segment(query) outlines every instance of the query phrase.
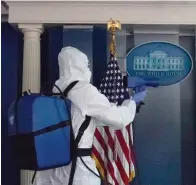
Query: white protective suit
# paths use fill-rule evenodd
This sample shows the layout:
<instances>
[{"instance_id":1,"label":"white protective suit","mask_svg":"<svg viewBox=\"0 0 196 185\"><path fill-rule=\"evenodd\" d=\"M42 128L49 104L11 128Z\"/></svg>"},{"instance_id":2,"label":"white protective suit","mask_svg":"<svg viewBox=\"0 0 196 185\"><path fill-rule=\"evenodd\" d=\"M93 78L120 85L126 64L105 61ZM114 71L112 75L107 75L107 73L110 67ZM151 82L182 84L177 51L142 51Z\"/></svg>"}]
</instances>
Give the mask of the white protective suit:
<instances>
[{"instance_id":1,"label":"white protective suit","mask_svg":"<svg viewBox=\"0 0 196 185\"><path fill-rule=\"evenodd\" d=\"M134 101L130 100L125 100L122 105L117 107L116 105L110 103L108 99L104 95L99 92L97 88L90 84L91 73L88 67L88 59L86 55L77 49L72 47L66 47L61 50L58 57L60 73L60 77L55 83L63 92L70 83L74 81L79 80L75 87L68 93L68 97L72 103L71 115L72 113L72 123L75 136L77 136L77 133L81 125L85 118L85 115L91 116L92 118L89 126L84 133L84 134L79 143L79 148L91 148L93 144L93 140L94 134L96 127L105 125L111 127L115 129L120 129L124 127L128 124L132 122L135 116L136 109L136 105ZM66 185L68 184L71 165L64 167L38 172L35 179L35 185ZM74 177L73 185L100 185L101 183L100 179L90 172L83 164L78 157L76 167L76 171ZM84 162L88 165L88 167L98 174L94 160L90 157L83 157ZM55 87L52 91L59 92Z\"/></svg>"}]
</instances>

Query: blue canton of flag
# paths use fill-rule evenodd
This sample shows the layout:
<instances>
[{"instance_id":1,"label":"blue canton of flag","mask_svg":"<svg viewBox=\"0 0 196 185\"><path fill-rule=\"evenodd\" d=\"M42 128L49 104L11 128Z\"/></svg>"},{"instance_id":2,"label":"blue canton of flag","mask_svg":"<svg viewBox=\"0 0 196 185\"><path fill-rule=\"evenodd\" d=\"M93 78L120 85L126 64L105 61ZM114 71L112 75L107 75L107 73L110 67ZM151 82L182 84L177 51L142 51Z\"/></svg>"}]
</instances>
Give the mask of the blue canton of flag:
<instances>
[{"instance_id":1,"label":"blue canton of flag","mask_svg":"<svg viewBox=\"0 0 196 185\"><path fill-rule=\"evenodd\" d=\"M110 57L110 61L108 63L107 70L105 75L101 82L99 91L107 97L110 102L115 103L119 105L126 99L129 99L129 96L128 89L124 87L123 81L122 74L120 71L117 60L113 57Z\"/></svg>"}]
</instances>

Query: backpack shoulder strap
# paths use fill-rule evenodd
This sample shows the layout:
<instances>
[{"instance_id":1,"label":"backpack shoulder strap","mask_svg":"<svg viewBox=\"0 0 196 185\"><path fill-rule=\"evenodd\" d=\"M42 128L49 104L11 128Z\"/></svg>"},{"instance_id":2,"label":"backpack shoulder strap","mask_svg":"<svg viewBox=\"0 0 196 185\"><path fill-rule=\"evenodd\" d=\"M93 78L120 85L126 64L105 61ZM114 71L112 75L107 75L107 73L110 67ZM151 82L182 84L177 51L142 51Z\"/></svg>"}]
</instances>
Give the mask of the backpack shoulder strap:
<instances>
[{"instance_id":1,"label":"backpack shoulder strap","mask_svg":"<svg viewBox=\"0 0 196 185\"><path fill-rule=\"evenodd\" d=\"M73 82L67 86L67 87L64 91L63 93L66 98L69 92L79 81L75 81Z\"/></svg>"},{"instance_id":2,"label":"backpack shoulder strap","mask_svg":"<svg viewBox=\"0 0 196 185\"><path fill-rule=\"evenodd\" d=\"M90 123L91 119L91 117L90 116L86 116L84 121L80 127L78 133L77 137L76 138L76 144L78 145L80 141L80 139L81 139L83 135L85 130L86 130Z\"/></svg>"},{"instance_id":3,"label":"backpack shoulder strap","mask_svg":"<svg viewBox=\"0 0 196 185\"><path fill-rule=\"evenodd\" d=\"M86 116L86 117L79 129L78 134L75 141L76 147L75 151L75 155L73 157L71 169L70 174L69 181L68 185L72 185L73 183L74 176L76 168L76 164L78 155L78 145L82 136L83 136L85 130L86 130L90 123L91 119L91 117L90 116Z\"/></svg>"},{"instance_id":4,"label":"backpack shoulder strap","mask_svg":"<svg viewBox=\"0 0 196 185\"><path fill-rule=\"evenodd\" d=\"M86 115L85 119L81 125L79 129L78 134L75 140L74 136L73 131L72 125L71 128L71 136L74 143L71 144L73 144L72 148L73 146L73 152L75 152L71 154L73 155L72 158L72 164L70 174L69 181L68 185L72 185L73 183L74 176L76 168L76 164L78 155L78 145L83 135L85 130L86 130L90 123L91 119L91 117L87 116ZM73 82L67 86L67 87L64 91L63 93L64 97L67 97L69 92L79 81L75 81Z\"/></svg>"}]
</instances>

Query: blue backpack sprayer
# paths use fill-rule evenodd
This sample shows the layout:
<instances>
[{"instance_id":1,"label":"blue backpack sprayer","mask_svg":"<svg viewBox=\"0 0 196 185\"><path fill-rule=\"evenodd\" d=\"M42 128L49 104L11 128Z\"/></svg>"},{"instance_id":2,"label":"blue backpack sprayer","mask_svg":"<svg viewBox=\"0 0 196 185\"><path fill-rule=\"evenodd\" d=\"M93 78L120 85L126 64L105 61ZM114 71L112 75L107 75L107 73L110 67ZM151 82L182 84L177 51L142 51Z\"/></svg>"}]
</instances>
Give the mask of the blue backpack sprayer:
<instances>
[{"instance_id":1,"label":"blue backpack sprayer","mask_svg":"<svg viewBox=\"0 0 196 185\"><path fill-rule=\"evenodd\" d=\"M20 96L10 107L9 112L9 135L11 138L12 143L13 157L16 164L20 169L31 170L35 171L32 181L34 180L36 171L38 171L55 168L68 165L71 161L72 163L71 171L69 181L69 185L72 185L76 166L77 157L79 157L87 168L91 171L81 158L83 156L91 156L91 148L79 149L78 144L86 129L90 123L91 117L87 116L80 128L76 139L74 136L71 120L70 107L71 109L71 102L67 99L67 95L72 88L79 82L74 80L63 92L56 86L60 93L46 93L42 92L37 94L24 92L24 96Z\"/></svg>"}]
</instances>

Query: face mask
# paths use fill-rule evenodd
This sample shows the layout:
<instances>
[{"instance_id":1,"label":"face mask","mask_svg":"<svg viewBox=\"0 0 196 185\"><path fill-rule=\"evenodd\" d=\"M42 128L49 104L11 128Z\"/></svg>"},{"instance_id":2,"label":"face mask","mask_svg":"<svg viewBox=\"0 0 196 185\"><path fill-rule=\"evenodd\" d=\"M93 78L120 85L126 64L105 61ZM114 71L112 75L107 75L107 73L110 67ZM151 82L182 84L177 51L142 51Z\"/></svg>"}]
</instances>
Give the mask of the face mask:
<instances>
[{"instance_id":1,"label":"face mask","mask_svg":"<svg viewBox=\"0 0 196 185\"><path fill-rule=\"evenodd\" d=\"M86 79L90 82L92 74L89 68L85 73L84 76L85 74L85 79Z\"/></svg>"}]
</instances>

